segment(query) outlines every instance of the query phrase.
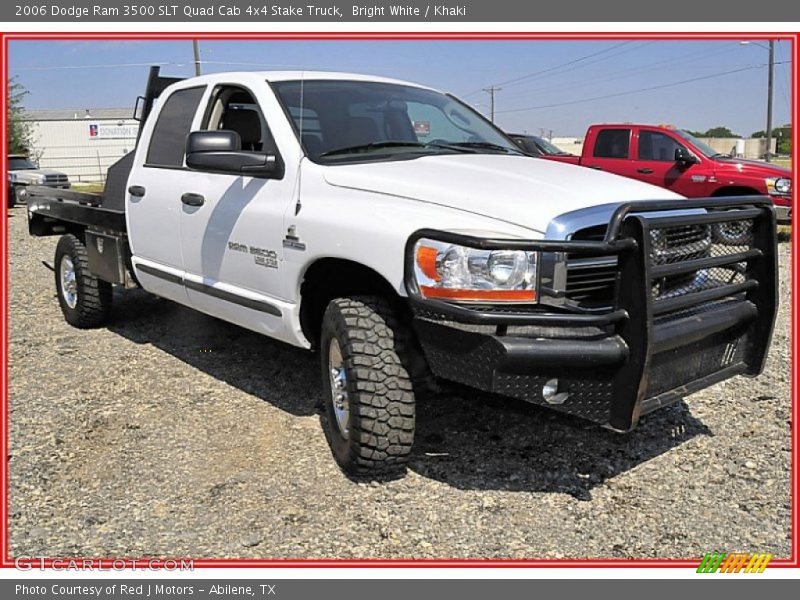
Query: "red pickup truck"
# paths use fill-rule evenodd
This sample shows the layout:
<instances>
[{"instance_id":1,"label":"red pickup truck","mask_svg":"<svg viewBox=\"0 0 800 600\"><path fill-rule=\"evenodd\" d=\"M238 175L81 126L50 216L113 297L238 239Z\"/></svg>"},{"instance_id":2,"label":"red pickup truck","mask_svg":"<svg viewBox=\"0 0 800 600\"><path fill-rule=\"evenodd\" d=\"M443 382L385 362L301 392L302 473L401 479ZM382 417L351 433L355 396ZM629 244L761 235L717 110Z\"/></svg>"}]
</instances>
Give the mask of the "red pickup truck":
<instances>
[{"instance_id":1,"label":"red pickup truck","mask_svg":"<svg viewBox=\"0 0 800 600\"><path fill-rule=\"evenodd\" d=\"M767 163L741 159L717 152L685 131L669 127L632 124L604 124L590 126L586 135L581 156L567 155L545 155L543 159L576 164L621 175L663 187L688 197L728 196L735 195L767 195L773 200L779 221L790 221L792 201L790 170Z\"/></svg>"}]
</instances>

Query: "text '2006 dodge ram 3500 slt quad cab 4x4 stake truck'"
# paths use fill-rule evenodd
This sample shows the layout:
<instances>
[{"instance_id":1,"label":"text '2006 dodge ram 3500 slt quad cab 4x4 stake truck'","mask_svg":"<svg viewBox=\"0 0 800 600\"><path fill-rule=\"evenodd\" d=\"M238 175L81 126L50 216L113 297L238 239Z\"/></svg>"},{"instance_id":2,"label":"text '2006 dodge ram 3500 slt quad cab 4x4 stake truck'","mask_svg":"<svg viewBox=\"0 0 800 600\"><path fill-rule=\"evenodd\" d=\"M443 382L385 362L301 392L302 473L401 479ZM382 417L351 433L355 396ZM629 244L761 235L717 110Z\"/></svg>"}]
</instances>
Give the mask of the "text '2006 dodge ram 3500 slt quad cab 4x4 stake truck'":
<instances>
[{"instance_id":1,"label":"text '2006 dodge ram 3500 slt quad cab 4x4 stake truck'","mask_svg":"<svg viewBox=\"0 0 800 600\"><path fill-rule=\"evenodd\" d=\"M66 320L76 327L99 327L110 313L113 286L136 287L295 346L319 349L324 393L323 427L337 462L348 473L382 477L402 470L415 438L415 400L437 378L555 408L622 432L632 429L643 414L735 374L756 376L764 365L776 312L775 214L770 200L759 196L694 200L631 179L529 157L481 115L451 96L422 86L358 75L303 72L226 73L181 80L162 77L152 69L142 111L144 120L135 150L109 169L106 191L99 196L31 187L28 211L31 235L62 235L54 255L57 297Z\"/></svg>"}]
</instances>

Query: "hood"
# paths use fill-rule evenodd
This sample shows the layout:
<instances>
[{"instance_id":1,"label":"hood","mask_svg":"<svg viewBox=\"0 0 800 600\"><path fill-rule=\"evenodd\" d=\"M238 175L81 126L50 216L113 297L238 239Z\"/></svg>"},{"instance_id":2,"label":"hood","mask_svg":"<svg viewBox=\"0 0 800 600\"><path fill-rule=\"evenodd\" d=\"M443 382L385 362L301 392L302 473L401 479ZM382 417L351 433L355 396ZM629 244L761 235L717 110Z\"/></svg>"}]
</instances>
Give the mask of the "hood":
<instances>
[{"instance_id":1,"label":"hood","mask_svg":"<svg viewBox=\"0 0 800 600\"><path fill-rule=\"evenodd\" d=\"M755 176L774 177L791 177L791 170L783 167L768 163L752 160L733 158L713 158L716 169L725 172L737 172L750 174Z\"/></svg>"},{"instance_id":2,"label":"hood","mask_svg":"<svg viewBox=\"0 0 800 600\"><path fill-rule=\"evenodd\" d=\"M324 176L327 183L334 186L389 195L448 207L523 226L544 233L551 220L561 214L596 205L638 200L677 199L682 197L667 190L630 179L586 168L536 158L499 155L476 154L432 156L408 160L332 166L325 169Z\"/></svg>"}]
</instances>

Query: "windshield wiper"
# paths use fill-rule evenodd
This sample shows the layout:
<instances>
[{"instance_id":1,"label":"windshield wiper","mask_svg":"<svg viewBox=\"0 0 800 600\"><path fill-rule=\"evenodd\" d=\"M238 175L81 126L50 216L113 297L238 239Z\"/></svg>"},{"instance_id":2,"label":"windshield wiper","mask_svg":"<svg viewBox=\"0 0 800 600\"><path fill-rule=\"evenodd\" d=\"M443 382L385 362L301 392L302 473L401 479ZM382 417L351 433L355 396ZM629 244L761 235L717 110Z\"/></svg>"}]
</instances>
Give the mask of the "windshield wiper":
<instances>
[{"instance_id":1,"label":"windshield wiper","mask_svg":"<svg viewBox=\"0 0 800 600\"><path fill-rule=\"evenodd\" d=\"M337 148L321 153L319 157L325 157L344 154L348 154L395 147L425 148L429 145L419 142L386 140L381 141Z\"/></svg>"},{"instance_id":2,"label":"windshield wiper","mask_svg":"<svg viewBox=\"0 0 800 600\"><path fill-rule=\"evenodd\" d=\"M449 145L457 147L464 148L484 149L500 151L506 153L515 152L513 153L523 154L523 151L517 151L511 148L490 142L476 141L470 141L466 142L454 142Z\"/></svg>"},{"instance_id":3,"label":"windshield wiper","mask_svg":"<svg viewBox=\"0 0 800 600\"><path fill-rule=\"evenodd\" d=\"M500 150L507 153L510 149L494 144L487 142L455 142L451 143L437 142L428 142L428 143L409 141L391 140L385 140L370 143L337 148L322 153L318 156L321 158L339 155L367 152L389 148L443 149L461 153L468 152L475 152L479 149L485 148L495 150Z\"/></svg>"},{"instance_id":4,"label":"windshield wiper","mask_svg":"<svg viewBox=\"0 0 800 600\"><path fill-rule=\"evenodd\" d=\"M712 155L711 158L733 158L732 155L725 153L716 153Z\"/></svg>"}]
</instances>

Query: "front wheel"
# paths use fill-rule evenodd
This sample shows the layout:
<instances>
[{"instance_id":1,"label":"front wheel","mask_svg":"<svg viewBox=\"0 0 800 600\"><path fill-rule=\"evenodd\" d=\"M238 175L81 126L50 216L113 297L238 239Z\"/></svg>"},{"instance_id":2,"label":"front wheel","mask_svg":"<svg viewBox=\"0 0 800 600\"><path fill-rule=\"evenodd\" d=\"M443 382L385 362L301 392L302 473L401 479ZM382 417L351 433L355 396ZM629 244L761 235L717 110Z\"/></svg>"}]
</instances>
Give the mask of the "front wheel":
<instances>
[{"instance_id":1,"label":"front wheel","mask_svg":"<svg viewBox=\"0 0 800 600\"><path fill-rule=\"evenodd\" d=\"M413 444L415 423L415 397L406 354L412 351L409 345L409 333L388 302L379 297L335 298L328 306L323 318L320 349L325 408L323 422L326 436L337 463L348 475L391 476L402 474Z\"/></svg>"},{"instance_id":2,"label":"front wheel","mask_svg":"<svg viewBox=\"0 0 800 600\"><path fill-rule=\"evenodd\" d=\"M56 249L55 258L55 278L58 300L65 319L70 325L79 328L91 328L100 326L105 323L110 314L112 302L112 285L94 276L89 269L86 247L81 240L72 234L61 236Z\"/></svg>"},{"instance_id":3,"label":"front wheel","mask_svg":"<svg viewBox=\"0 0 800 600\"><path fill-rule=\"evenodd\" d=\"M26 204L28 196L27 195L27 190L22 186L16 186L14 189L14 204Z\"/></svg>"}]
</instances>

